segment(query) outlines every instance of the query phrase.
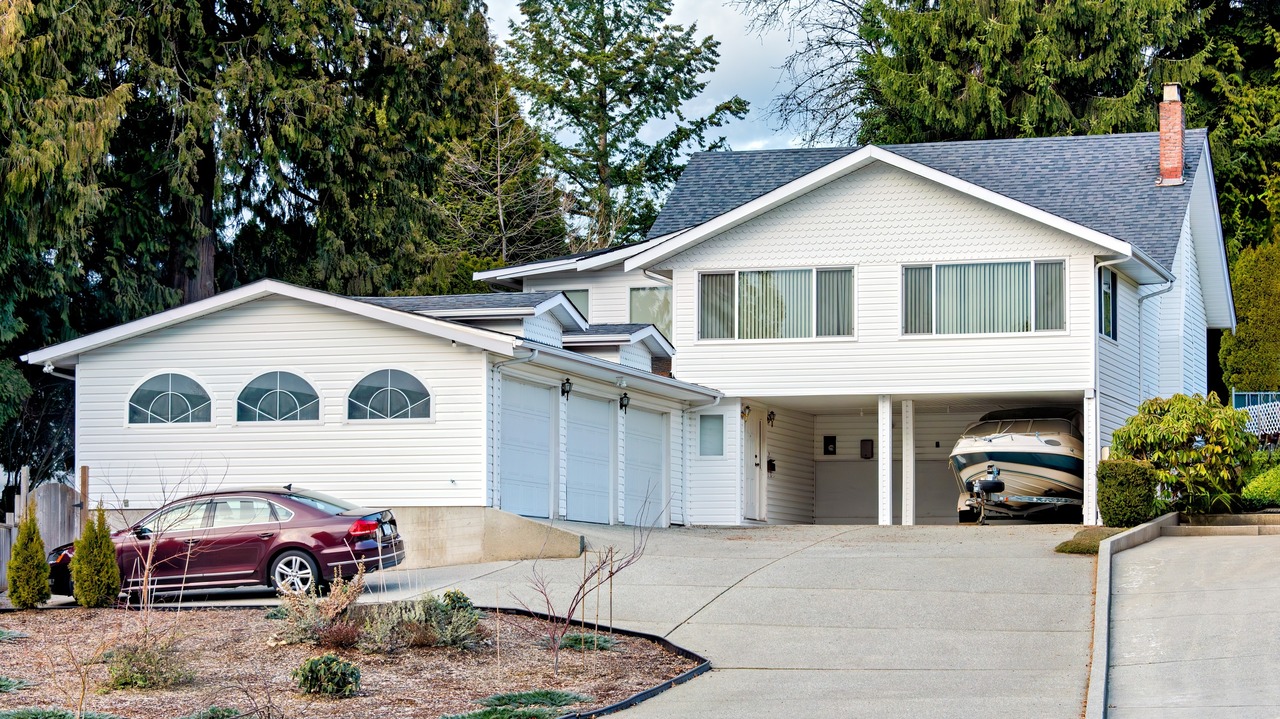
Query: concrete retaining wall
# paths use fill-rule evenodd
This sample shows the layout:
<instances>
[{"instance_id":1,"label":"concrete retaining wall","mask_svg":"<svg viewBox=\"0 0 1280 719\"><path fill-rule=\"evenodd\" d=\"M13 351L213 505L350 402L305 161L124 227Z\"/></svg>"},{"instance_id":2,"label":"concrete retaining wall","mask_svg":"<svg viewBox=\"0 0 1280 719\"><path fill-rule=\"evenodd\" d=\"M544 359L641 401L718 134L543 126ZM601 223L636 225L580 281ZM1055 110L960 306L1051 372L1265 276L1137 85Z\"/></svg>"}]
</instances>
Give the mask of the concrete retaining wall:
<instances>
[{"instance_id":1,"label":"concrete retaining wall","mask_svg":"<svg viewBox=\"0 0 1280 719\"><path fill-rule=\"evenodd\" d=\"M406 546L406 560L401 568L420 568L460 564L540 558L572 558L580 555L584 544L582 536L554 526L488 507L393 507L397 524Z\"/></svg>"},{"instance_id":2,"label":"concrete retaining wall","mask_svg":"<svg viewBox=\"0 0 1280 719\"><path fill-rule=\"evenodd\" d=\"M1105 719L1107 704L1107 682L1109 663L1109 642L1112 558L1116 553L1151 541L1161 536L1165 528L1178 526L1178 513L1168 513L1152 521L1116 535L1100 542L1097 560L1097 577L1095 587L1095 609L1092 658L1086 702L1085 719Z\"/></svg>"}]
</instances>

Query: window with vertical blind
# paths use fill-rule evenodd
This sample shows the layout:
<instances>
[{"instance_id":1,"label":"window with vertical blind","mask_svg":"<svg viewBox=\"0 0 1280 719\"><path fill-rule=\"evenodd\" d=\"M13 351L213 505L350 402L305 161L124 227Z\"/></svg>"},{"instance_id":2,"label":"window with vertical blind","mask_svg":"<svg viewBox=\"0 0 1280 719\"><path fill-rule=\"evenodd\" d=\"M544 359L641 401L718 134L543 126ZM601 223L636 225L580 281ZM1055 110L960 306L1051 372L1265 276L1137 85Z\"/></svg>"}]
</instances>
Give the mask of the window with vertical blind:
<instances>
[{"instance_id":1,"label":"window with vertical blind","mask_svg":"<svg viewBox=\"0 0 1280 719\"><path fill-rule=\"evenodd\" d=\"M854 333L854 271L849 268L816 269L757 270L702 274L699 278L699 298L698 335L700 339L799 339L819 337L851 337Z\"/></svg>"},{"instance_id":2,"label":"window with vertical blind","mask_svg":"<svg viewBox=\"0 0 1280 719\"><path fill-rule=\"evenodd\" d=\"M1065 262L1057 260L911 266L903 267L902 302L902 331L904 335L998 334L1037 331L1057 331L1065 329Z\"/></svg>"}]
</instances>

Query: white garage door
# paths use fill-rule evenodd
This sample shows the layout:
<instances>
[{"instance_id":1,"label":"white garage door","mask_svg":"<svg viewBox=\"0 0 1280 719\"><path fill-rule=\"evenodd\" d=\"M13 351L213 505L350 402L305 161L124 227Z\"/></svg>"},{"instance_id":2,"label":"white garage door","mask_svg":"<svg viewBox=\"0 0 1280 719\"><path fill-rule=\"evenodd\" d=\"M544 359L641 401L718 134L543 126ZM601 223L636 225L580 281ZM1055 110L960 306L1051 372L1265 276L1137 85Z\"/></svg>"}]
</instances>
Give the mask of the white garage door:
<instances>
[{"instance_id":1,"label":"white garage door","mask_svg":"<svg viewBox=\"0 0 1280 719\"><path fill-rule=\"evenodd\" d=\"M613 410L610 403L571 394L568 404L568 429L566 449L567 461L566 492L566 518L575 521L606 523L610 522L609 500L612 470L612 450L615 443L612 419Z\"/></svg>"},{"instance_id":2,"label":"white garage door","mask_svg":"<svg viewBox=\"0 0 1280 719\"><path fill-rule=\"evenodd\" d=\"M625 518L626 524L662 525L667 502L664 478L664 468L666 463L665 418L661 414L632 408L626 417L625 432L625 471L624 475L625 493L624 500Z\"/></svg>"},{"instance_id":3,"label":"white garage door","mask_svg":"<svg viewBox=\"0 0 1280 719\"><path fill-rule=\"evenodd\" d=\"M552 417L551 389L509 380L505 380L502 387L502 409L500 459L500 506L503 510L526 516L548 518L551 499Z\"/></svg>"}]
</instances>

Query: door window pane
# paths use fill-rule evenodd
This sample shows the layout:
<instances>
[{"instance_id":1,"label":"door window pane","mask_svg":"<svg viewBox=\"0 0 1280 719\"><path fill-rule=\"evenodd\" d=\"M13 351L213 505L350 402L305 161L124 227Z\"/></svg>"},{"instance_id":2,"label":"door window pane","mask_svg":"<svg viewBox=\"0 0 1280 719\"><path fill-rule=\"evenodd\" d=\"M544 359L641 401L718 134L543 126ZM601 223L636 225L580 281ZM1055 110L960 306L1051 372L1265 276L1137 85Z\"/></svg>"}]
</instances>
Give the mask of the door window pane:
<instances>
[{"instance_id":1,"label":"door window pane","mask_svg":"<svg viewBox=\"0 0 1280 719\"><path fill-rule=\"evenodd\" d=\"M668 339L672 338L672 320L671 289L666 287L659 288L630 288L630 302L629 315L631 323L645 323L655 325L662 334Z\"/></svg>"},{"instance_id":2,"label":"door window pane","mask_svg":"<svg viewBox=\"0 0 1280 719\"><path fill-rule=\"evenodd\" d=\"M937 265L936 301L938 313L936 331L940 334L997 333L1030 331L1030 267L1026 262L957 265Z\"/></svg>"},{"instance_id":3,"label":"door window pane","mask_svg":"<svg viewBox=\"0 0 1280 719\"><path fill-rule=\"evenodd\" d=\"M707 414L699 416L699 456L724 456L724 415Z\"/></svg>"},{"instance_id":4,"label":"door window pane","mask_svg":"<svg viewBox=\"0 0 1280 719\"><path fill-rule=\"evenodd\" d=\"M816 272L817 336L853 336L853 272L850 268L841 270L820 270Z\"/></svg>"},{"instance_id":5,"label":"door window pane","mask_svg":"<svg viewBox=\"0 0 1280 719\"><path fill-rule=\"evenodd\" d=\"M1036 330L1065 330L1065 307L1064 262L1036 262L1035 267L1035 302Z\"/></svg>"},{"instance_id":6,"label":"door window pane","mask_svg":"<svg viewBox=\"0 0 1280 719\"><path fill-rule=\"evenodd\" d=\"M232 527L271 522L274 521L271 504L265 500L253 498L217 498L212 503L213 511L212 528Z\"/></svg>"},{"instance_id":7,"label":"door window pane","mask_svg":"<svg viewBox=\"0 0 1280 719\"><path fill-rule=\"evenodd\" d=\"M933 313L932 308L933 286L933 267L905 267L903 271L903 334L929 334L933 332Z\"/></svg>"},{"instance_id":8,"label":"door window pane","mask_svg":"<svg viewBox=\"0 0 1280 719\"><path fill-rule=\"evenodd\" d=\"M739 273L738 292L738 339L766 339L812 337L812 270L779 270L743 272Z\"/></svg>"},{"instance_id":9,"label":"door window pane","mask_svg":"<svg viewBox=\"0 0 1280 719\"><path fill-rule=\"evenodd\" d=\"M154 534L162 535L169 532L195 530L203 527L207 502L203 501L178 505L165 510L146 521L141 525Z\"/></svg>"},{"instance_id":10,"label":"door window pane","mask_svg":"<svg viewBox=\"0 0 1280 719\"><path fill-rule=\"evenodd\" d=\"M734 275L730 273L725 274L706 274L700 276L699 299L699 339L724 339L734 337Z\"/></svg>"}]
</instances>

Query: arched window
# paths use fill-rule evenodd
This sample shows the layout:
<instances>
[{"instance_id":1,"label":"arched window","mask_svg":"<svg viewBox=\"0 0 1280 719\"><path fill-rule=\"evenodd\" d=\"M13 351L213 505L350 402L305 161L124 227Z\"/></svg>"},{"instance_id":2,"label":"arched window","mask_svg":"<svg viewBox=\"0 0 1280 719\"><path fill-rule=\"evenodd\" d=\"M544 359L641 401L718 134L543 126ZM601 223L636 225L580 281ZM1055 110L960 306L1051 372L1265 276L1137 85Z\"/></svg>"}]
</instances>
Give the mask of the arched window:
<instances>
[{"instance_id":1,"label":"arched window","mask_svg":"<svg viewBox=\"0 0 1280 719\"><path fill-rule=\"evenodd\" d=\"M362 379L351 392L348 399L348 418L354 420L377 419L417 419L430 417L430 396L425 386L410 374L399 370L389 369L374 372Z\"/></svg>"},{"instance_id":2,"label":"arched window","mask_svg":"<svg viewBox=\"0 0 1280 719\"><path fill-rule=\"evenodd\" d=\"M309 383L292 373L275 371L260 375L247 385L239 396L237 404L237 422L264 421L319 420L319 396Z\"/></svg>"},{"instance_id":3,"label":"arched window","mask_svg":"<svg viewBox=\"0 0 1280 719\"><path fill-rule=\"evenodd\" d=\"M155 376L143 383L131 396L128 408L128 421L132 424L202 423L211 422L211 400L206 391L195 381L184 375L169 373Z\"/></svg>"}]
</instances>

